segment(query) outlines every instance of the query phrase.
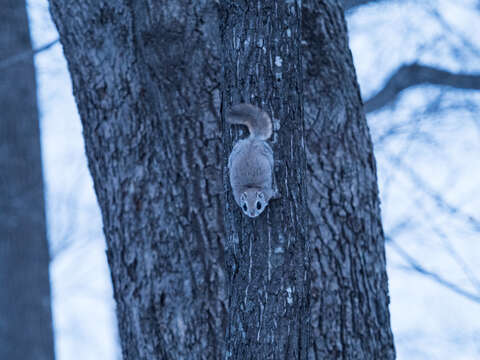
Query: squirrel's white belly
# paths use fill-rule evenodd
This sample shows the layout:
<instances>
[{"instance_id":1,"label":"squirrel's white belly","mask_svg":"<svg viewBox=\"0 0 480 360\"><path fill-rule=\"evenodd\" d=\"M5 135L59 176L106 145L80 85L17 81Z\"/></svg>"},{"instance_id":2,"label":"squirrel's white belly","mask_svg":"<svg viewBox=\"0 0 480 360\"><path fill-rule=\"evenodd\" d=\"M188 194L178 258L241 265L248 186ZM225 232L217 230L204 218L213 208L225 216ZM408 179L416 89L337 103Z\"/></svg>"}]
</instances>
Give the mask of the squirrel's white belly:
<instances>
[{"instance_id":1,"label":"squirrel's white belly","mask_svg":"<svg viewBox=\"0 0 480 360\"><path fill-rule=\"evenodd\" d=\"M242 187L254 187L263 188L271 185L272 179L273 155L272 157L271 151L265 151L265 146L269 146L259 141L239 144L238 151L231 164L230 177L232 185Z\"/></svg>"}]
</instances>

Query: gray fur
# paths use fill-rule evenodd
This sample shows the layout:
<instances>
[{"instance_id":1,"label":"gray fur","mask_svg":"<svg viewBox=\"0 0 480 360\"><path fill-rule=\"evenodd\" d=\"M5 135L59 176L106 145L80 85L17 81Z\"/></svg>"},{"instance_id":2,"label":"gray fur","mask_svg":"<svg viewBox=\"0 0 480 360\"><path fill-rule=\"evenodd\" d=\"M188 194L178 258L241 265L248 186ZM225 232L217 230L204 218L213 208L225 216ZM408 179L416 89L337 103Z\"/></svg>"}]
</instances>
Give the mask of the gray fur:
<instances>
[{"instance_id":1,"label":"gray fur","mask_svg":"<svg viewBox=\"0 0 480 360\"><path fill-rule=\"evenodd\" d=\"M227 121L234 124L239 124L247 126L252 137L263 140L268 140L272 134L272 123L268 114L254 105L244 103L233 106L227 116Z\"/></svg>"},{"instance_id":2,"label":"gray fur","mask_svg":"<svg viewBox=\"0 0 480 360\"><path fill-rule=\"evenodd\" d=\"M228 122L246 125L250 131L250 136L246 139L239 140L235 145L229 157L228 165L231 184L235 200L245 214L246 215L253 218L259 216L264 210L275 193L272 187L274 164L273 152L270 146L265 140L271 136L272 126L270 118L267 114L251 104L241 104L233 107L227 118Z\"/></svg>"}]
</instances>

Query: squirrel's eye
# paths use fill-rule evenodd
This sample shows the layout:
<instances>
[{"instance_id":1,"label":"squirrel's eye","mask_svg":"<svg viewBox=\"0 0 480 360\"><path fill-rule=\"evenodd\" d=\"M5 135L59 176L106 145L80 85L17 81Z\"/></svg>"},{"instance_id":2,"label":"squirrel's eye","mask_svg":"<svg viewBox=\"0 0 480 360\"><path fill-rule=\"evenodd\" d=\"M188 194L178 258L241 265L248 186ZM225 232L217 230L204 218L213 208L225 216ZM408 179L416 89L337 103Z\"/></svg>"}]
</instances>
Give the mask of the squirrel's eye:
<instances>
[{"instance_id":1,"label":"squirrel's eye","mask_svg":"<svg viewBox=\"0 0 480 360\"><path fill-rule=\"evenodd\" d=\"M262 207L261 203L258 201L257 200L256 206L257 210L260 210Z\"/></svg>"},{"instance_id":2,"label":"squirrel's eye","mask_svg":"<svg viewBox=\"0 0 480 360\"><path fill-rule=\"evenodd\" d=\"M247 210L247 206L245 203L243 206L244 211L246 212Z\"/></svg>"}]
</instances>

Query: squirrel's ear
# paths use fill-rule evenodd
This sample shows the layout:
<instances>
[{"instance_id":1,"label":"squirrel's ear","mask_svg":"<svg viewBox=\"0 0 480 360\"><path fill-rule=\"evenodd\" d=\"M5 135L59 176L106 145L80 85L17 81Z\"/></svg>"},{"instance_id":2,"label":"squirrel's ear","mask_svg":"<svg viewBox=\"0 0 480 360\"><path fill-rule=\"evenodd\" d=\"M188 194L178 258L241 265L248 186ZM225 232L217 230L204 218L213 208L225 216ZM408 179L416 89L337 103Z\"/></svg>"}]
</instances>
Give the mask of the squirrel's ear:
<instances>
[{"instance_id":1,"label":"squirrel's ear","mask_svg":"<svg viewBox=\"0 0 480 360\"><path fill-rule=\"evenodd\" d=\"M244 193L242 193L240 198L242 202L243 201L246 201L247 197L247 195L244 191Z\"/></svg>"},{"instance_id":2,"label":"squirrel's ear","mask_svg":"<svg viewBox=\"0 0 480 360\"><path fill-rule=\"evenodd\" d=\"M263 200L265 199L265 196L263 192L258 192L257 195L257 197Z\"/></svg>"}]
</instances>

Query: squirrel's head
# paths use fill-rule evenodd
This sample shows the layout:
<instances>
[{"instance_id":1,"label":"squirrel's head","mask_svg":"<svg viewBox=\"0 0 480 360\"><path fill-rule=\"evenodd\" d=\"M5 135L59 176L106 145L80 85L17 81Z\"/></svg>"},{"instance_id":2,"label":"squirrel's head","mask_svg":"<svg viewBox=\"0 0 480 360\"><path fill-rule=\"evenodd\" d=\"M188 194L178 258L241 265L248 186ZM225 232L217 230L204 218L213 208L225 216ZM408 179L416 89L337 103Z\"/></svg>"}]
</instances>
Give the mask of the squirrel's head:
<instances>
[{"instance_id":1,"label":"squirrel's head","mask_svg":"<svg viewBox=\"0 0 480 360\"><path fill-rule=\"evenodd\" d=\"M268 204L268 202L263 191L257 189L251 188L242 193L240 198L241 202L241 207L244 213L249 217L254 218L260 215L264 210Z\"/></svg>"}]
</instances>

